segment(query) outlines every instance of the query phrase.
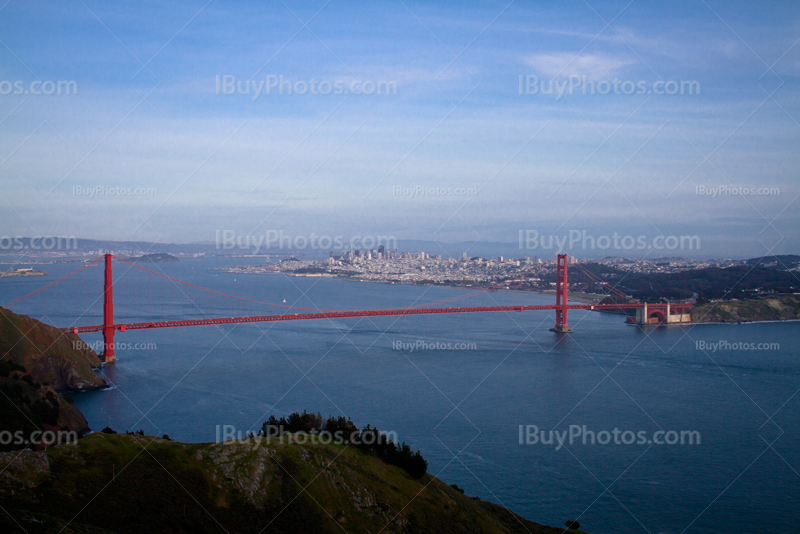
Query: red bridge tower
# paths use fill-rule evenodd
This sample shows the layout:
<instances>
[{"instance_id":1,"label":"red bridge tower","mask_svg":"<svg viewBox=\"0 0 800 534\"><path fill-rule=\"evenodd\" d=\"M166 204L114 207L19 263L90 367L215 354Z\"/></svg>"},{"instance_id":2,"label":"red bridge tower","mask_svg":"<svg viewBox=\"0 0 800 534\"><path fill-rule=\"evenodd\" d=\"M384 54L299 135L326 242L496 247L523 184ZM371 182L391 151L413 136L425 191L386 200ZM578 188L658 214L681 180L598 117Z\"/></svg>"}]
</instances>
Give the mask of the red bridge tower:
<instances>
[{"instance_id":1,"label":"red bridge tower","mask_svg":"<svg viewBox=\"0 0 800 534\"><path fill-rule=\"evenodd\" d=\"M103 358L106 363L115 361L114 344L114 339L115 329L113 313L113 292L112 269L112 254L105 254L104 258L105 262L104 291L103 328L104 345Z\"/></svg>"},{"instance_id":2,"label":"red bridge tower","mask_svg":"<svg viewBox=\"0 0 800 534\"><path fill-rule=\"evenodd\" d=\"M557 272L556 293L555 326L549 330L559 333L569 333L573 331L568 328L567 317L568 308L567 306L568 284L568 255L566 253L557 255Z\"/></svg>"}]
</instances>

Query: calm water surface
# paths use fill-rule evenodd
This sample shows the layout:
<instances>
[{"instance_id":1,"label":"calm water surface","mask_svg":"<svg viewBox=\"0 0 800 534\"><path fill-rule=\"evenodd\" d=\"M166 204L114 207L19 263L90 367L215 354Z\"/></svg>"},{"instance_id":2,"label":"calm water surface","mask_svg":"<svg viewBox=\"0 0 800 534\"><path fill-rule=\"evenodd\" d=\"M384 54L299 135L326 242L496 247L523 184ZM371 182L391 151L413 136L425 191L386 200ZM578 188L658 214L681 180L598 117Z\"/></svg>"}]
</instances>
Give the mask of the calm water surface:
<instances>
[{"instance_id":1,"label":"calm water surface","mask_svg":"<svg viewBox=\"0 0 800 534\"><path fill-rule=\"evenodd\" d=\"M217 425L234 425L241 433L257 428L268 415L303 410L346 415L362 426L368 423L396 433L429 459L429 471L481 498L499 503L533 520L555 525L576 517L589 533L794 532L800 523L800 424L800 323L684 326L641 329L624 324L619 316L573 310L569 322L575 333L561 339L552 333L553 313L539 312L347 319L142 331L117 334L119 361L102 369L113 389L77 395L76 402L94 429L141 430L185 441L214 441ZM206 258L150 267L178 279L252 299L330 309L384 308L434 301L467 293L461 290L265 275L235 275L207 270L233 261ZM207 295L116 266L115 302L118 322L269 313L275 310ZM12 307L59 325L101 323L100 269L87 269L54 289ZM573 424L595 431L644 431L648 439L657 431L698 431L701 444L584 444L579 437L572 445L520 444L520 424L567 433ZM75 264L46 266L48 277L1 280L0 299L5 303L77 268ZM493 293L461 301L457 305L552 303L553 296ZM696 350L696 341L732 343L777 343L769 350ZM393 342L417 343L466 345L466 349L394 350ZM86 342L99 342L99 335L84 335Z\"/></svg>"}]
</instances>

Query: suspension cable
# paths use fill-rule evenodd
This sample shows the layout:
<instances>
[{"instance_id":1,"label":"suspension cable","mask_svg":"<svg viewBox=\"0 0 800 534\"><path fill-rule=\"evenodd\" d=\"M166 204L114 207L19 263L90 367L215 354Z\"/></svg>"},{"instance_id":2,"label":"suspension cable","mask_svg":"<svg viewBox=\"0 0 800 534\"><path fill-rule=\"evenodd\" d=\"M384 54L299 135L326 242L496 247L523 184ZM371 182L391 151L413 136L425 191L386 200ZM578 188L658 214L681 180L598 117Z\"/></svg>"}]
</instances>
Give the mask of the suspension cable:
<instances>
[{"instance_id":1,"label":"suspension cable","mask_svg":"<svg viewBox=\"0 0 800 534\"><path fill-rule=\"evenodd\" d=\"M78 269L38 289L26 295L4 305L3 306L7 308L12 305L38 293L70 277L87 268L100 261L103 257L100 257Z\"/></svg>"}]
</instances>

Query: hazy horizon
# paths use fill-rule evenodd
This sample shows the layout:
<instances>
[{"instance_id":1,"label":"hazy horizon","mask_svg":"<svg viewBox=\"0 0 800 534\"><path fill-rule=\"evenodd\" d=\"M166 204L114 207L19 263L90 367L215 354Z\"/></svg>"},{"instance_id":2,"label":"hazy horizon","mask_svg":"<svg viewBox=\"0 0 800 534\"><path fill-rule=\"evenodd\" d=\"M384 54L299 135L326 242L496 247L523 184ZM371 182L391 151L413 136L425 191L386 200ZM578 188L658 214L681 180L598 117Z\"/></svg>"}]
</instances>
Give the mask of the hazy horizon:
<instances>
[{"instance_id":1,"label":"hazy horizon","mask_svg":"<svg viewBox=\"0 0 800 534\"><path fill-rule=\"evenodd\" d=\"M789 2L769 11L748 3L584 3L533 6L516 3L434 4L403 2L366 6L348 3L240 4L236 10L212 3L113 5L9 2L0 9L2 73L0 77L0 157L4 186L0 199L4 235L75 235L83 238L164 242L214 241L217 231L256 236L281 231L290 236L391 236L440 242L518 242L519 231L563 236L586 231L595 239L616 234L650 242L660 236L697 237L701 250L669 250L668 254L692 257L751 257L800 251L797 196L798 92L797 6ZM659 251L644 247L618 252L646 258Z\"/></svg>"}]
</instances>

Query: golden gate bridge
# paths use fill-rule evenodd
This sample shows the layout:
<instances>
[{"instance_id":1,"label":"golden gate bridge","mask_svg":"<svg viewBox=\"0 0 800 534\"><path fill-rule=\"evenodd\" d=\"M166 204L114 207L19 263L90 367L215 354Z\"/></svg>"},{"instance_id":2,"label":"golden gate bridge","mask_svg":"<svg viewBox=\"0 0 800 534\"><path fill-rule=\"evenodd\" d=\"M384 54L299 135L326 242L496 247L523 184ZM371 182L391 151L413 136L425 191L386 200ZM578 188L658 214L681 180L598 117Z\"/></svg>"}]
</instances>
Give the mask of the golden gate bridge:
<instances>
[{"instance_id":1,"label":"golden gate bridge","mask_svg":"<svg viewBox=\"0 0 800 534\"><path fill-rule=\"evenodd\" d=\"M518 305L455 307L451 306L429 307L436 304L450 302L512 283L513 279L490 285L472 293L436 302L397 308L358 310L328 310L262 302L213 290L173 278L111 254L105 254L74 271L26 295L4 305L7 308L60 283L88 268L98 266L102 261L104 267L102 324L59 327L63 330L74 334L100 332L103 336L103 361L108 362L115 361L114 340L116 332L209 325L226 325L268 322L395 316L540 311L555 311L555 324L551 331L561 334L570 333L567 318L569 310L618 310L633 309L637 310L635 322L639 324L658 324L672 322L684 322L687 313L692 307L692 303L662 304L650 304L632 301L623 293L578 264L572 264L592 280L616 295L624 298L624 302L604 304L568 304L568 269L570 264L568 254L558 254L556 260L555 305ZM221 296L263 305L275 306L284 309L285 313L194 319L182 319L136 322L115 322L114 305L114 286L112 264L115 260L178 284ZM518 276L522 280L540 265ZM300 310L304 313L289 313Z\"/></svg>"}]
</instances>

